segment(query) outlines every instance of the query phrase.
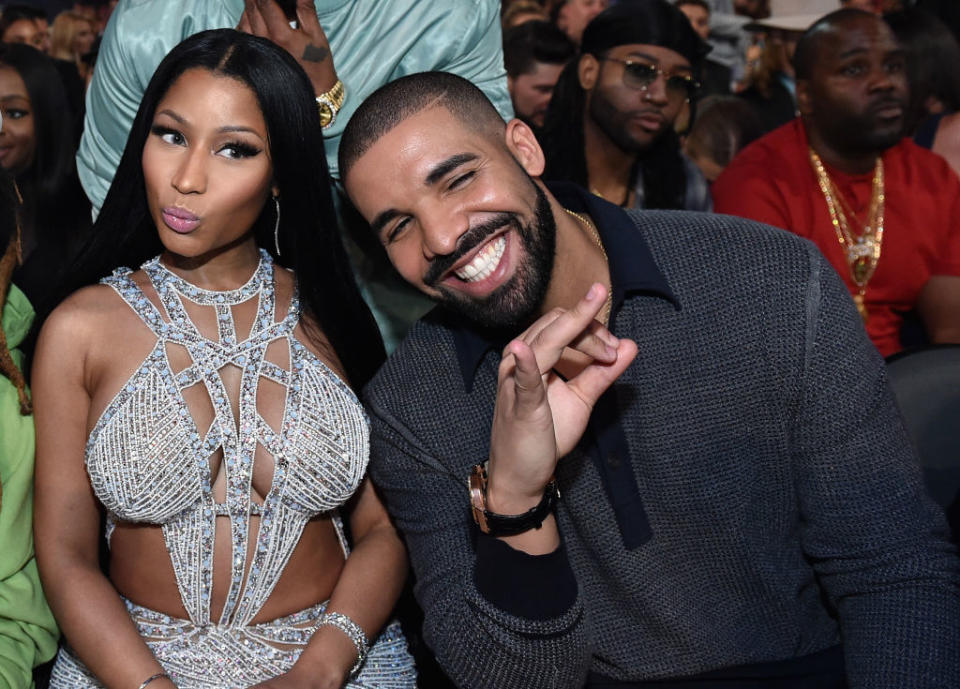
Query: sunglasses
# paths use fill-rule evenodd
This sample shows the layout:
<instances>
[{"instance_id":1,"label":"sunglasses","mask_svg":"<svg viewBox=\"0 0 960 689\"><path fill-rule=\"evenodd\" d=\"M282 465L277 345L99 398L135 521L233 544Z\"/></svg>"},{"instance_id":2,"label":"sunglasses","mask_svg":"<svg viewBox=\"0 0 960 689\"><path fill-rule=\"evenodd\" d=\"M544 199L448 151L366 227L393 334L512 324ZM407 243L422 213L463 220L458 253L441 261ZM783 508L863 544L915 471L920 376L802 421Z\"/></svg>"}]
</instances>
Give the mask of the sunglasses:
<instances>
[{"instance_id":1,"label":"sunglasses","mask_svg":"<svg viewBox=\"0 0 960 689\"><path fill-rule=\"evenodd\" d=\"M612 61L624 65L622 76L623 84L628 87L645 91L662 75L666 81L666 92L669 97L688 101L695 97L700 87L699 83L689 75L681 74L667 74L658 66L643 62L606 57L602 57L598 60Z\"/></svg>"}]
</instances>

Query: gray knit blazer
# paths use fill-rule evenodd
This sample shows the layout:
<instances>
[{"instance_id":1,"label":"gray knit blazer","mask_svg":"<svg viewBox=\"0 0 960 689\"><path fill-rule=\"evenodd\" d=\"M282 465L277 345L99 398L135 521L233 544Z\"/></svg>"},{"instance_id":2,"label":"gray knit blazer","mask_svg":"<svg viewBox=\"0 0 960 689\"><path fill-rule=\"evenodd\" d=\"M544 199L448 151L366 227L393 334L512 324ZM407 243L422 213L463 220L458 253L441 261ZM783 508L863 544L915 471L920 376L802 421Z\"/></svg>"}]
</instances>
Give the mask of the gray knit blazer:
<instances>
[{"instance_id":1,"label":"gray knit blazer","mask_svg":"<svg viewBox=\"0 0 960 689\"><path fill-rule=\"evenodd\" d=\"M461 687L507 689L580 687L589 669L624 681L676 677L728 666L795 658L843 642L850 685L855 688L960 688L960 565L940 511L929 499L885 377L883 362L867 338L845 286L813 245L789 233L735 218L688 212L630 212L682 308L649 295L628 296L614 323L614 332L637 341L640 355L615 385L632 466L653 533L652 540L633 550L625 550L595 465L579 447L557 467L562 498L556 515L580 593L574 605L555 619L534 621L509 614L481 596L474 584L473 530L468 507L467 479L472 465L487 458L500 352L487 353L468 392L457 363L453 335L441 318L429 317L418 323L364 392L373 423L371 472L409 549L416 580L415 593L425 613L424 635L445 670Z\"/></svg>"}]
</instances>

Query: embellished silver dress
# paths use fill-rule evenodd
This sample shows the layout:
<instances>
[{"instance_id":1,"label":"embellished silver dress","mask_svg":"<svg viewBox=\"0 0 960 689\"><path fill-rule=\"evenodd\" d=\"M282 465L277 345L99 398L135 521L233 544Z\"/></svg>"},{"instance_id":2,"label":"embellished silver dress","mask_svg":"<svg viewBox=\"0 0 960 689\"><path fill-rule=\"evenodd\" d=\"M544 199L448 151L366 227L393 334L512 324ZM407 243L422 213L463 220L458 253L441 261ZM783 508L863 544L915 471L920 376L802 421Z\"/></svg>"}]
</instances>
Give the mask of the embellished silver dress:
<instances>
[{"instance_id":1,"label":"embellished silver dress","mask_svg":"<svg viewBox=\"0 0 960 689\"><path fill-rule=\"evenodd\" d=\"M218 293L194 287L153 259L142 266L163 305L163 314L122 268L102 282L113 287L158 338L155 347L103 412L91 433L86 446L86 467L94 492L107 511L107 540L117 520L161 525L187 619L178 619L125 601L132 618L149 647L180 689L240 689L289 671L314 631L324 603L268 623L251 624L278 582L307 522L318 515L330 514L346 556L348 548L338 510L356 490L364 474L369 454L369 427L362 406L342 380L293 336L300 314L296 293L282 319L277 321L271 256L261 250L260 264L248 283L236 290ZM356 688L414 688L416 673L398 624L394 622L375 641L360 672L345 686ZM229 519L232 554L228 590L222 613L213 621L210 612L216 519ZM49 686L59 689L102 686L65 645L57 660ZM286 389L281 428L274 430L258 411L258 388L267 379ZM260 505L252 497L253 466L259 448L273 457L274 471L270 489ZM198 426L182 393L192 386L205 390L213 409L213 421L204 432ZM185 301L215 310L218 339L205 338L188 314ZM232 308L257 298L256 315L247 338L238 338ZM217 503L211 483L211 457L223 457L226 501ZM240 371L238 414L234 414L221 370L231 365ZM190 364L175 372L168 355L175 344L188 352ZM286 344L288 367L271 362L267 348L278 341ZM251 516L259 516L259 528L251 535ZM248 568L246 554L251 545L254 553Z\"/></svg>"}]
</instances>

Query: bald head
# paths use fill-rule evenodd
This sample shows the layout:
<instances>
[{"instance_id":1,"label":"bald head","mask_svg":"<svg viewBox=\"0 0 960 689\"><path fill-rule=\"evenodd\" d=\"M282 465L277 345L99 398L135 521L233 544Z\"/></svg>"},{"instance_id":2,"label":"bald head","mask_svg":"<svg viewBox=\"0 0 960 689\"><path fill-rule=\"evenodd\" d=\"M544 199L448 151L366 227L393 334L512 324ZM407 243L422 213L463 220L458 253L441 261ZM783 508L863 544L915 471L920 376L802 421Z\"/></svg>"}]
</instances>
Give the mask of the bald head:
<instances>
[{"instance_id":1,"label":"bald head","mask_svg":"<svg viewBox=\"0 0 960 689\"><path fill-rule=\"evenodd\" d=\"M342 179L346 179L350 169L379 139L410 117L430 107L441 106L466 128L486 133L502 142L505 123L499 113L483 92L466 79L446 72L425 72L407 76L386 84L368 97L355 112L345 128L339 147L339 168Z\"/></svg>"},{"instance_id":2,"label":"bald head","mask_svg":"<svg viewBox=\"0 0 960 689\"><path fill-rule=\"evenodd\" d=\"M883 20L873 13L858 9L850 8L845 8L831 13L823 17L813 24L803 35L797 44L793 60L797 80L810 79L818 61L822 58L827 41L836 39L839 35L848 30L863 23L874 23L889 32L889 29Z\"/></svg>"}]
</instances>

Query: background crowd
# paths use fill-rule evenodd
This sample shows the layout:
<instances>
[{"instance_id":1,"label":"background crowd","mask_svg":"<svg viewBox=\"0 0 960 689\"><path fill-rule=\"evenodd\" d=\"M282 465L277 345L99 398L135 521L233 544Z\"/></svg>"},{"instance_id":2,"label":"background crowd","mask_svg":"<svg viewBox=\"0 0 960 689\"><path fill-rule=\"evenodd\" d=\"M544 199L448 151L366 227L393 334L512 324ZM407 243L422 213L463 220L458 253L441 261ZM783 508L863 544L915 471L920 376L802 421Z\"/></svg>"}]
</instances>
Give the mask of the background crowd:
<instances>
[{"instance_id":1,"label":"background crowd","mask_svg":"<svg viewBox=\"0 0 960 689\"><path fill-rule=\"evenodd\" d=\"M813 240L843 279L879 352L886 358L916 346L960 342L960 2L940 0L670 0L679 11L664 16L633 0L530 0L421 2L416 10L387 8L394 0L361 17L346 2L320 17L329 58L308 75L318 94L340 80L348 90L324 141L342 235L363 295L374 313L389 353L430 304L401 282L341 190L336 151L345 125L366 96L401 75L430 70L451 71L480 86L505 120L515 116L530 126L546 154L544 180L572 182L620 208L729 213L779 227ZM177 18L149 3L52 1L0 4L0 168L13 185L0 188L0 303L4 315L0 351L0 479L0 687L46 686L44 666L56 651L57 626L43 598L30 538L32 446L28 373L40 322L63 296L55 278L66 270L73 251L88 239L126 144L128 133L154 67L182 38L201 29L235 27L241 6L214 11L201 1L178 3ZM841 7L868 11L884 19L889 35L869 33L869 50L858 47L865 30L850 28L849 45L871 55L858 63L796 51L800 38L818 18ZM443 676L419 655L421 686L442 686ZM957 533L960 491L947 509ZM281 37L247 26L290 50ZM878 44L882 76L871 73ZM414 654L429 655L411 635Z\"/></svg>"}]
</instances>

